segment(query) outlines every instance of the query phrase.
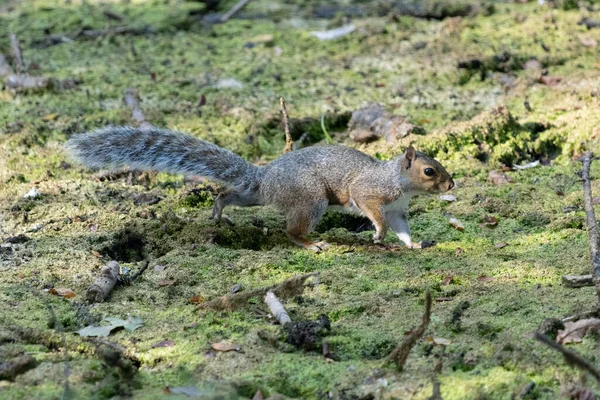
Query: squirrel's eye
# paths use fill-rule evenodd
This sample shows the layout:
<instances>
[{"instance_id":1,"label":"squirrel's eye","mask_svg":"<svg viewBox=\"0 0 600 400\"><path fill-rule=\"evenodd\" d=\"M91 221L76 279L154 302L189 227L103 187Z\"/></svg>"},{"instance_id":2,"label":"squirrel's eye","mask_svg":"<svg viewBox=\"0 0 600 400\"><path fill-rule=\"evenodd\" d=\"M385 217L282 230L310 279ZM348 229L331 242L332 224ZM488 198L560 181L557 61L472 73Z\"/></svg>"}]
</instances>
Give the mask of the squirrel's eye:
<instances>
[{"instance_id":1,"label":"squirrel's eye","mask_svg":"<svg viewBox=\"0 0 600 400\"><path fill-rule=\"evenodd\" d=\"M424 175L430 176L430 177L435 175L435 170L432 168L425 168L424 173L426 174Z\"/></svg>"}]
</instances>

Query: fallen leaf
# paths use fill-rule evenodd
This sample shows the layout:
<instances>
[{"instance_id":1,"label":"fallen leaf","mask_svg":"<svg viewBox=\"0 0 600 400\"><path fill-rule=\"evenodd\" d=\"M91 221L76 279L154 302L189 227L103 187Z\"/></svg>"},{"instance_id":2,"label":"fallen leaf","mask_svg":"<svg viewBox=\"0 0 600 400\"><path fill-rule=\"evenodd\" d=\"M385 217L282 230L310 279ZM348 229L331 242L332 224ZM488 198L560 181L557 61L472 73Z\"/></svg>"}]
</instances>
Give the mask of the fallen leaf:
<instances>
[{"instance_id":1,"label":"fallen leaf","mask_svg":"<svg viewBox=\"0 0 600 400\"><path fill-rule=\"evenodd\" d=\"M102 256L98 251L94 250L93 251L92 249L91 254L94 256L98 258L101 258Z\"/></svg>"},{"instance_id":2,"label":"fallen leaf","mask_svg":"<svg viewBox=\"0 0 600 400\"><path fill-rule=\"evenodd\" d=\"M489 282L494 280L494 278L483 275L482 275L477 278L477 280L480 282Z\"/></svg>"},{"instance_id":3,"label":"fallen leaf","mask_svg":"<svg viewBox=\"0 0 600 400\"><path fill-rule=\"evenodd\" d=\"M449 285L452 281L454 277L453 275L449 275L444 278L442 282L442 285L445 286Z\"/></svg>"},{"instance_id":4,"label":"fallen leaf","mask_svg":"<svg viewBox=\"0 0 600 400\"><path fill-rule=\"evenodd\" d=\"M175 280L166 279L162 279L158 284L160 287L171 286L175 284Z\"/></svg>"},{"instance_id":5,"label":"fallen leaf","mask_svg":"<svg viewBox=\"0 0 600 400\"><path fill-rule=\"evenodd\" d=\"M234 294L240 291L242 287L243 286L239 283L236 283L231 289L230 291L233 295Z\"/></svg>"},{"instance_id":6,"label":"fallen leaf","mask_svg":"<svg viewBox=\"0 0 600 400\"><path fill-rule=\"evenodd\" d=\"M455 256L458 257L464 254L464 250L462 248L458 247L455 250Z\"/></svg>"},{"instance_id":7,"label":"fallen leaf","mask_svg":"<svg viewBox=\"0 0 600 400\"><path fill-rule=\"evenodd\" d=\"M175 346L175 342L167 339L156 343L151 346L151 348L160 348L171 347Z\"/></svg>"},{"instance_id":8,"label":"fallen leaf","mask_svg":"<svg viewBox=\"0 0 600 400\"><path fill-rule=\"evenodd\" d=\"M440 195L439 198L442 201L453 202L457 201L457 198L455 196L451 195Z\"/></svg>"},{"instance_id":9,"label":"fallen leaf","mask_svg":"<svg viewBox=\"0 0 600 400\"><path fill-rule=\"evenodd\" d=\"M580 39L580 43L584 46L590 48L595 48L599 45L598 44L597 40L587 37L585 37Z\"/></svg>"},{"instance_id":10,"label":"fallen leaf","mask_svg":"<svg viewBox=\"0 0 600 400\"><path fill-rule=\"evenodd\" d=\"M53 114L48 114L42 117L41 119L45 121L51 121L55 119L59 115L55 113L51 113Z\"/></svg>"},{"instance_id":11,"label":"fallen leaf","mask_svg":"<svg viewBox=\"0 0 600 400\"><path fill-rule=\"evenodd\" d=\"M204 302L205 301L204 297L200 296L201 295L197 295L190 298L190 302L193 304L200 304Z\"/></svg>"},{"instance_id":12,"label":"fallen leaf","mask_svg":"<svg viewBox=\"0 0 600 400\"><path fill-rule=\"evenodd\" d=\"M215 343L211 344L211 346L214 350L219 351L225 352L232 351L237 351L241 350L241 349L240 345L223 342L217 342L219 343Z\"/></svg>"},{"instance_id":13,"label":"fallen leaf","mask_svg":"<svg viewBox=\"0 0 600 400\"><path fill-rule=\"evenodd\" d=\"M485 216L484 219L483 223L480 225L483 227L494 227L498 225L498 221L496 217L491 215L487 215L489 216Z\"/></svg>"},{"instance_id":14,"label":"fallen leaf","mask_svg":"<svg viewBox=\"0 0 600 400\"><path fill-rule=\"evenodd\" d=\"M58 296L67 298L71 298L77 295L69 288L52 288L50 289L49 289L48 293Z\"/></svg>"},{"instance_id":15,"label":"fallen leaf","mask_svg":"<svg viewBox=\"0 0 600 400\"><path fill-rule=\"evenodd\" d=\"M593 330L600 333L600 319L594 318L588 319L582 319L575 322L565 322L565 330L559 330L557 334L556 341L561 344L576 343L582 342L583 339L589 330Z\"/></svg>"},{"instance_id":16,"label":"fallen leaf","mask_svg":"<svg viewBox=\"0 0 600 400\"><path fill-rule=\"evenodd\" d=\"M441 345L446 346L451 344L451 342L449 339L434 337L433 339L432 337L432 342L437 345Z\"/></svg>"},{"instance_id":17,"label":"fallen leaf","mask_svg":"<svg viewBox=\"0 0 600 400\"><path fill-rule=\"evenodd\" d=\"M143 320L138 317L131 317L126 320L115 318L107 317L103 319L111 324L107 326L88 326L78 331L78 334L83 337L105 337L109 335L112 331L122 328L130 332L134 331L143 325Z\"/></svg>"},{"instance_id":18,"label":"fallen leaf","mask_svg":"<svg viewBox=\"0 0 600 400\"><path fill-rule=\"evenodd\" d=\"M461 222L456 219L457 218L452 217L449 221L449 224L457 230L462 231L464 231L464 227Z\"/></svg>"},{"instance_id":19,"label":"fallen leaf","mask_svg":"<svg viewBox=\"0 0 600 400\"><path fill-rule=\"evenodd\" d=\"M562 78L553 76L545 75L544 75L539 78L539 82L548 86L555 86L559 84L562 80Z\"/></svg>"},{"instance_id":20,"label":"fallen leaf","mask_svg":"<svg viewBox=\"0 0 600 400\"><path fill-rule=\"evenodd\" d=\"M495 244L495 246L497 249L501 249L507 246L508 244L505 242L499 242Z\"/></svg>"},{"instance_id":21,"label":"fallen leaf","mask_svg":"<svg viewBox=\"0 0 600 400\"><path fill-rule=\"evenodd\" d=\"M488 175L488 180L487 178L488 183L490 183L496 185L504 185L510 183L510 181L509 177L505 174L501 172L497 171L490 171Z\"/></svg>"}]
</instances>

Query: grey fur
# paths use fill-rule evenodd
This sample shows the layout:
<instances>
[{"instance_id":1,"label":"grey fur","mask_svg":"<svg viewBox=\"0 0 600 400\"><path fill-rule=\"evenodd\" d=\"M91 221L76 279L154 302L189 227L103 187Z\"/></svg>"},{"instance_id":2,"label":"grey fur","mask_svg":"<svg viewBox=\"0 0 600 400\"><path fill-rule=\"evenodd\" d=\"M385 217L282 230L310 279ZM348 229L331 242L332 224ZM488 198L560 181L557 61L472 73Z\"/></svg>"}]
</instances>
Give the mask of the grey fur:
<instances>
[{"instance_id":1,"label":"grey fur","mask_svg":"<svg viewBox=\"0 0 600 400\"><path fill-rule=\"evenodd\" d=\"M393 221L392 227L404 243L412 247L408 225L408 202L413 195L426 192L434 193L449 190L454 184L445 169L436 161L410 147L409 152L385 163L352 148L338 145L310 147L287 153L263 167L254 166L232 152L216 145L182 133L157 128L143 129L127 127L108 127L72 137L66 145L76 159L91 167L114 167L126 165L139 170L155 170L204 176L224 183L231 188L218 196L212 216L219 221L224 207L231 204L241 206L274 205L287 215L288 234L294 242L309 248L321 249L323 244L312 243L306 237L330 206L341 205L347 210L355 209L372 219L376 227L375 241L383 240L387 227L384 210ZM423 167L433 167L436 172L435 179L424 177Z\"/></svg>"}]
</instances>

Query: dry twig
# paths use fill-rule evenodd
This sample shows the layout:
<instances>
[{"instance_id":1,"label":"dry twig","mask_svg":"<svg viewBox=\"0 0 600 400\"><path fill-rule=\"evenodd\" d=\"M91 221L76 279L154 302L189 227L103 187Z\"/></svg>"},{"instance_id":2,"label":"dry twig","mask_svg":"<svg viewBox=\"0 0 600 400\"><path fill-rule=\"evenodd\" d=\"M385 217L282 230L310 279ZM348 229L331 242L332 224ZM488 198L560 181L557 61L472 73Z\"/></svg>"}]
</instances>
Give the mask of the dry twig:
<instances>
[{"instance_id":1,"label":"dry twig","mask_svg":"<svg viewBox=\"0 0 600 400\"><path fill-rule=\"evenodd\" d=\"M392 351L388 358L388 360L394 363L398 371L402 371L411 350L419 339L423 336L429 324L431 312L432 298L430 292L427 290L425 300L425 310L422 323L419 327L409 333L405 340Z\"/></svg>"},{"instance_id":2,"label":"dry twig","mask_svg":"<svg viewBox=\"0 0 600 400\"><path fill-rule=\"evenodd\" d=\"M284 120L284 127L285 131L286 143L283 153L285 153L289 152L293 150L293 141L290 133L289 124L289 120L287 111L285 103L283 97L280 97L280 105Z\"/></svg>"},{"instance_id":3,"label":"dry twig","mask_svg":"<svg viewBox=\"0 0 600 400\"><path fill-rule=\"evenodd\" d=\"M305 287L304 282L311 277L318 276L318 273L312 273L308 274L294 276L278 284L266 287L230 294L214 299L199 306L200 309L210 309L220 311L230 311L242 306L246 305L249 299L256 296L263 296L269 291L273 291L278 297L285 298L300 295L303 293Z\"/></svg>"},{"instance_id":4,"label":"dry twig","mask_svg":"<svg viewBox=\"0 0 600 400\"><path fill-rule=\"evenodd\" d=\"M582 177L584 189L584 208L586 212L587 225L590 239L589 242L590 253L593 270L592 276L587 275L583 276L563 276L563 281L566 286L573 287L591 286L595 285L597 294L600 302L600 254L598 249L599 241L597 222L593 206L590 171L591 164L594 158L592 151L587 151L583 161Z\"/></svg>"},{"instance_id":5,"label":"dry twig","mask_svg":"<svg viewBox=\"0 0 600 400\"><path fill-rule=\"evenodd\" d=\"M280 301L277 297L272 291L268 291L265 296L264 301L267 305L272 313L280 324L282 326L286 325L286 324L291 322L289 315Z\"/></svg>"},{"instance_id":6,"label":"dry twig","mask_svg":"<svg viewBox=\"0 0 600 400\"><path fill-rule=\"evenodd\" d=\"M87 290L86 297L89 302L103 302L108 296L118 281L119 277L119 265L116 261L112 261L103 267L99 276L97 276L95 281Z\"/></svg>"},{"instance_id":7,"label":"dry twig","mask_svg":"<svg viewBox=\"0 0 600 400\"><path fill-rule=\"evenodd\" d=\"M144 128L145 129L153 127L149 122L146 121L144 114L140 106L139 95L136 89L131 88L127 88L124 93L124 97L123 98L125 103L132 111L132 118L136 121L140 128Z\"/></svg>"},{"instance_id":8,"label":"dry twig","mask_svg":"<svg viewBox=\"0 0 600 400\"><path fill-rule=\"evenodd\" d=\"M546 345L555 350L559 351L564 357L567 364L589 373L600 383L600 372L588 361L582 358L581 356L574 352L557 343L551 339L544 335L539 332L534 332L534 338L540 342Z\"/></svg>"},{"instance_id":9,"label":"dry twig","mask_svg":"<svg viewBox=\"0 0 600 400\"><path fill-rule=\"evenodd\" d=\"M22 74L25 73L25 65L20 47L19 40L18 42L17 36L10 32L9 37L10 37L11 49L16 69L18 74Z\"/></svg>"},{"instance_id":10,"label":"dry twig","mask_svg":"<svg viewBox=\"0 0 600 400\"><path fill-rule=\"evenodd\" d=\"M220 22L223 23L227 21L238 12L247 5L250 1L251 0L240 0L239 2L234 5L231 9L220 18Z\"/></svg>"}]
</instances>

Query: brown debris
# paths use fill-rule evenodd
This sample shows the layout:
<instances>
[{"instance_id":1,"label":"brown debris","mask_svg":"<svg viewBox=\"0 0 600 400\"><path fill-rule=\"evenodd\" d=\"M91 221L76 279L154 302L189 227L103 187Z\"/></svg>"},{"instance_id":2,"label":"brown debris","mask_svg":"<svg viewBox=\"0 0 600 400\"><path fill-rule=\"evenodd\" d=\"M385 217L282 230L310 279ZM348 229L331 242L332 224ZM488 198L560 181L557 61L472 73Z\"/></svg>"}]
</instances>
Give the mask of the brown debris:
<instances>
[{"instance_id":1,"label":"brown debris","mask_svg":"<svg viewBox=\"0 0 600 400\"><path fill-rule=\"evenodd\" d=\"M488 180L487 178L488 183L490 183L496 185L504 185L510 183L510 181L509 177L505 174L499 171L490 171L488 175Z\"/></svg>"},{"instance_id":2,"label":"brown debris","mask_svg":"<svg viewBox=\"0 0 600 400\"><path fill-rule=\"evenodd\" d=\"M199 306L200 309L210 309L220 311L231 311L237 308L245 306L250 298L257 296L263 296L269 291L273 291L279 297L284 298L302 295L305 286L304 284L307 279L314 276L318 276L318 272L302 275L297 275L282 282L282 283L261 288L226 295L204 303Z\"/></svg>"},{"instance_id":3,"label":"brown debris","mask_svg":"<svg viewBox=\"0 0 600 400\"><path fill-rule=\"evenodd\" d=\"M419 339L423 336L429 324L431 313L432 300L431 293L427 290L425 298L425 310L422 323L419 327L409 333L405 340L392 351L388 358L388 360L393 362L396 366L397 370L400 371L403 369L409 354L411 350Z\"/></svg>"},{"instance_id":4,"label":"brown debris","mask_svg":"<svg viewBox=\"0 0 600 400\"><path fill-rule=\"evenodd\" d=\"M289 124L289 120L286 106L283 97L280 97L280 105L284 120L284 127L285 131L286 143L283 152L284 154L293 150L293 141L290 133Z\"/></svg>"},{"instance_id":5,"label":"brown debris","mask_svg":"<svg viewBox=\"0 0 600 400\"><path fill-rule=\"evenodd\" d=\"M90 303L98 303L104 301L108 296L116 284L119 278L119 263L112 261L103 267L100 274L92 285L87 289L86 298Z\"/></svg>"},{"instance_id":6,"label":"brown debris","mask_svg":"<svg viewBox=\"0 0 600 400\"><path fill-rule=\"evenodd\" d=\"M423 134L424 130L420 127L414 125L402 117L386 112L380 104L374 103L353 112L348 125L350 133L350 137L356 142L361 143L368 143L383 138L390 144L396 143L397 140L411 134Z\"/></svg>"}]
</instances>

